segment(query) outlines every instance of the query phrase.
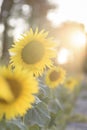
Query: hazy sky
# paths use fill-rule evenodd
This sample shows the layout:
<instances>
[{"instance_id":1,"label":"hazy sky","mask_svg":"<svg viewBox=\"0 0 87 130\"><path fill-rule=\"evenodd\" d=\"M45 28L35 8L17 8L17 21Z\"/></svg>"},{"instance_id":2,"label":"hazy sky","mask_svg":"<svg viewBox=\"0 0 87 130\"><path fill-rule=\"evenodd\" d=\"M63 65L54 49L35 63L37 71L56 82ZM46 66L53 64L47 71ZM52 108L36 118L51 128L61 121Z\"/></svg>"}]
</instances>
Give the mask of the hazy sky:
<instances>
[{"instance_id":1,"label":"hazy sky","mask_svg":"<svg viewBox=\"0 0 87 130\"><path fill-rule=\"evenodd\" d=\"M69 20L70 20L82 23L85 25L86 31L87 29L87 0L48 0L52 3L57 3L55 4L59 6L58 7L55 11L51 10L48 14L47 16L49 20L50 19L51 20L54 26L58 25L62 22Z\"/></svg>"}]
</instances>

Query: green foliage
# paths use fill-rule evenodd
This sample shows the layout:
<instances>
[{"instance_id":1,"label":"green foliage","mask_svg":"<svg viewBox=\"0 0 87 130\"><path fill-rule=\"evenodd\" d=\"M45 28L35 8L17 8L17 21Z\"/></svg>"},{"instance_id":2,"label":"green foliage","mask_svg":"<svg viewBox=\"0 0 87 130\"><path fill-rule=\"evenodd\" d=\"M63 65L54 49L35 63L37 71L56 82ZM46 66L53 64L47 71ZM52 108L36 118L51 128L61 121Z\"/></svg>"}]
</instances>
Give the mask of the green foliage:
<instances>
[{"instance_id":1,"label":"green foliage","mask_svg":"<svg viewBox=\"0 0 87 130\"><path fill-rule=\"evenodd\" d=\"M1 122L0 120L0 130L64 130L67 120L69 120L69 116L75 101L77 93L74 93L74 91L71 95L63 86L60 86L54 90L49 88L45 85L42 77L38 78L40 79L37 79L39 83L40 90L38 94L37 96L36 94L36 101L32 108L28 111L24 117L13 119L15 120L6 121L4 118ZM51 33L53 34L54 29L52 28L50 23L46 18L47 12L48 14L49 9L53 9L56 7L51 5L46 1L48 0L36 0L38 1L32 0L25 0L21 2L20 3L21 0L12 0L12 1L11 5L10 2L5 0L4 0L1 10L1 22L2 20L5 27L5 32L4 32L2 37L1 38L3 42L3 48L4 46L3 53L7 53L6 54L0 61L2 61L0 63L2 66L5 62L5 65L9 63L8 62L9 56L7 55L9 46L13 41L14 36L13 33L15 28L17 28L18 27L20 23L17 23L18 26L16 27L16 22L15 25L9 22L10 21L13 19L13 21L18 19L23 21L25 30L22 31L24 31L29 29L29 27L33 27L34 29L37 27L39 27L39 29L43 28L47 30L52 30ZM22 9L23 5L27 5L28 8L29 6L30 11L26 16L26 13L23 13ZM7 13L6 14L4 14L8 16L4 17L3 13ZM7 32L10 32L10 35L8 35L9 33ZM86 68L87 70L87 66L85 66Z\"/></svg>"},{"instance_id":2,"label":"green foliage","mask_svg":"<svg viewBox=\"0 0 87 130\"><path fill-rule=\"evenodd\" d=\"M70 114L76 99L77 91L73 93L69 93L63 86L59 86L58 88L52 89L48 88L42 81L44 80L40 79L42 80L37 80L39 81L40 91L38 95L36 95L36 101L32 108L28 111L24 117L18 118L13 120L7 121L3 119L0 123L0 130L64 130L67 122L71 119L72 121L73 117L70 118Z\"/></svg>"},{"instance_id":3,"label":"green foliage","mask_svg":"<svg viewBox=\"0 0 87 130\"><path fill-rule=\"evenodd\" d=\"M0 130L27 130L27 127L23 124L24 123L20 121L22 120L15 119L15 120L8 121L2 120L0 123Z\"/></svg>"},{"instance_id":4,"label":"green foliage","mask_svg":"<svg viewBox=\"0 0 87 130\"><path fill-rule=\"evenodd\" d=\"M40 130L41 129L38 125L34 125L30 127L29 130Z\"/></svg>"},{"instance_id":5,"label":"green foliage","mask_svg":"<svg viewBox=\"0 0 87 130\"><path fill-rule=\"evenodd\" d=\"M30 110L29 110L24 119L25 124L27 124L28 126L28 124L32 126L33 125L37 125L41 127L47 126L49 122L50 118L50 114L47 108L47 105L45 103L41 102L39 102L39 103L34 106L36 107L34 107Z\"/></svg>"}]
</instances>

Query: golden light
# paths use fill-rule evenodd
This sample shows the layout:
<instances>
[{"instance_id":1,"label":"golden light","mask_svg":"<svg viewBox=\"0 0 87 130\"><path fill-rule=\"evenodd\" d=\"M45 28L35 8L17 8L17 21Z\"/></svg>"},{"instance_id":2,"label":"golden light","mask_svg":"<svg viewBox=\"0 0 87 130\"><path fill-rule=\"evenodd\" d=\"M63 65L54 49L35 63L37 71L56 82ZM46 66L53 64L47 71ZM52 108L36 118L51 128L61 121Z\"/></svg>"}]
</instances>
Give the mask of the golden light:
<instances>
[{"instance_id":1,"label":"golden light","mask_svg":"<svg viewBox=\"0 0 87 130\"><path fill-rule=\"evenodd\" d=\"M57 57L57 62L60 64L66 64L68 62L70 54L70 51L68 49L64 48L63 48L58 52Z\"/></svg>"},{"instance_id":2,"label":"golden light","mask_svg":"<svg viewBox=\"0 0 87 130\"><path fill-rule=\"evenodd\" d=\"M86 43L86 37L85 33L84 33L80 31L76 31L78 32L74 32L71 37L71 43L76 47L84 47L84 46Z\"/></svg>"},{"instance_id":3,"label":"golden light","mask_svg":"<svg viewBox=\"0 0 87 130\"><path fill-rule=\"evenodd\" d=\"M52 25L55 26L57 26L66 21L72 21L79 22L83 24L84 24L86 32L87 30L87 12L86 14L87 10L87 1L85 0L48 0L49 2L54 3L59 7L54 10L50 10L47 16L47 17L51 22L52 20Z\"/></svg>"}]
</instances>

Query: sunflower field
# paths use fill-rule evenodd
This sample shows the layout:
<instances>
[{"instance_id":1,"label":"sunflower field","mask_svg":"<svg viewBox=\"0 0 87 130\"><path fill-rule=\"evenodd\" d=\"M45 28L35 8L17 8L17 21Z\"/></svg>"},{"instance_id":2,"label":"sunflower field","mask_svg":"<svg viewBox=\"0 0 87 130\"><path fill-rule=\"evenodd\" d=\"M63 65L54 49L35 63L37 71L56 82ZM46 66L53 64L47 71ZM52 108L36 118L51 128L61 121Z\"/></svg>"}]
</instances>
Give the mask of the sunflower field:
<instances>
[{"instance_id":1,"label":"sunflower field","mask_svg":"<svg viewBox=\"0 0 87 130\"><path fill-rule=\"evenodd\" d=\"M63 130L68 119L71 111L74 104L74 102L80 89L79 85L80 83L80 77L76 75L70 75L64 68L57 64L56 65L57 45L52 38L48 38L48 34L45 30L39 31L37 27L35 31L35 33L31 28L28 33L27 31L25 34L21 35L21 38L16 41L9 49L10 57L9 63L8 65L4 65L0 67L0 100L0 129L5 130L59 130Z\"/></svg>"},{"instance_id":2,"label":"sunflower field","mask_svg":"<svg viewBox=\"0 0 87 130\"><path fill-rule=\"evenodd\" d=\"M78 0L16 0L0 0L0 130L84 130L82 125L87 129L87 79L87 21L84 10L87 11L87 6L85 1L80 0L78 3ZM83 9L80 7L84 7Z\"/></svg>"}]
</instances>

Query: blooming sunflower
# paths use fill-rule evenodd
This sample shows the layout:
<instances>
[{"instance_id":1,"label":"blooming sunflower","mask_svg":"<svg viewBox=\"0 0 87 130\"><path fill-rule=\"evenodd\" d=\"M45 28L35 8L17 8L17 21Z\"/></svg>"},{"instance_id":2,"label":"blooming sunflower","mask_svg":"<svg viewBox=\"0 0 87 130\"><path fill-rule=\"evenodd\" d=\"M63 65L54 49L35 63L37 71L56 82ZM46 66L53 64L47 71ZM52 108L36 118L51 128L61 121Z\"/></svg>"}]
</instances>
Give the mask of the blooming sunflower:
<instances>
[{"instance_id":1,"label":"blooming sunflower","mask_svg":"<svg viewBox=\"0 0 87 130\"><path fill-rule=\"evenodd\" d=\"M35 34L31 28L30 31L26 33L23 35L22 36L18 41L16 41L14 45L11 46L14 48L9 49L10 54L14 54L10 57L10 61L11 65L15 66L16 67L20 65L22 69L23 68L26 69L32 72L33 72L34 75L37 76L41 75L46 67L46 66L50 68L52 66L52 62L51 58L55 57L56 55L55 49L54 48L58 45L53 42L52 38L47 38L48 33L43 30L39 32L38 33L38 29L35 30Z\"/></svg>"},{"instance_id":2,"label":"blooming sunflower","mask_svg":"<svg viewBox=\"0 0 87 130\"><path fill-rule=\"evenodd\" d=\"M78 85L78 81L74 78L72 77L68 77L70 78L67 78L64 84L64 86L68 89L70 90L68 91L73 91L76 86Z\"/></svg>"},{"instance_id":3,"label":"blooming sunflower","mask_svg":"<svg viewBox=\"0 0 87 130\"><path fill-rule=\"evenodd\" d=\"M6 119L11 119L17 116L23 116L26 112L28 109L32 107L32 102L33 104L35 100L35 96L32 94L36 94L38 91L38 84L36 80L35 79L32 74L28 73L25 71L16 70L13 72L9 69L5 67L1 67L3 68L0 68L0 118L3 118L4 115Z\"/></svg>"},{"instance_id":4,"label":"blooming sunflower","mask_svg":"<svg viewBox=\"0 0 87 130\"><path fill-rule=\"evenodd\" d=\"M45 78L45 82L47 85L48 86L51 88L54 88L58 86L58 85L63 83L65 78L65 70L63 68L59 67L54 67L49 70L48 71Z\"/></svg>"}]
</instances>

